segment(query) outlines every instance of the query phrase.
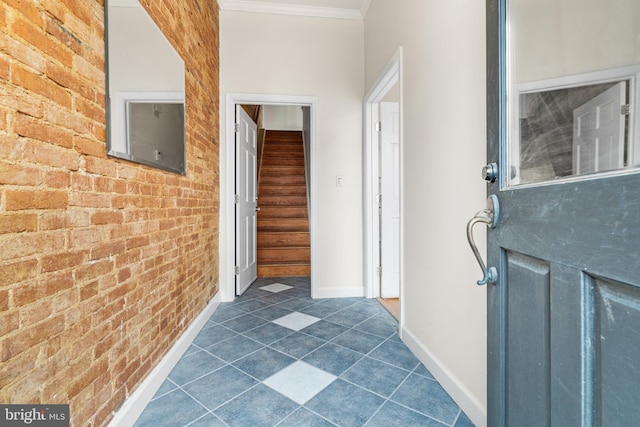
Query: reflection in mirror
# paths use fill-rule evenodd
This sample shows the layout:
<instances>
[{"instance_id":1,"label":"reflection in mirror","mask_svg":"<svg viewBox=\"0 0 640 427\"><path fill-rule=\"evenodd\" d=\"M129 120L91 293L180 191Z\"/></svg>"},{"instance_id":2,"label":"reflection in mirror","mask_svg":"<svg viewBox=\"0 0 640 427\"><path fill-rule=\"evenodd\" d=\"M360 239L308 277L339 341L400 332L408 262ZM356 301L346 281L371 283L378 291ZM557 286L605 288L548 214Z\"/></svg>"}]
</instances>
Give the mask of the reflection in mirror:
<instances>
[{"instance_id":1,"label":"reflection in mirror","mask_svg":"<svg viewBox=\"0 0 640 427\"><path fill-rule=\"evenodd\" d=\"M516 185L552 181L582 175L634 168L640 165L639 117L636 105L640 97L640 2L611 2L607 0L596 0L586 3L581 0L542 0L534 2L526 0L507 0L509 12L509 83L508 185Z\"/></svg>"},{"instance_id":2,"label":"reflection in mirror","mask_svg":"<svg viewBox=\"0 0 640 427\"><path fill-rule=\"evenodd\" d=\"M105 4L106 19L107 71L108 114L107 119L107 151L109 155L178 173L185 174L185 157L184 62L142 6L135 0L107 0Z\"/></svg>"}]
</instances>

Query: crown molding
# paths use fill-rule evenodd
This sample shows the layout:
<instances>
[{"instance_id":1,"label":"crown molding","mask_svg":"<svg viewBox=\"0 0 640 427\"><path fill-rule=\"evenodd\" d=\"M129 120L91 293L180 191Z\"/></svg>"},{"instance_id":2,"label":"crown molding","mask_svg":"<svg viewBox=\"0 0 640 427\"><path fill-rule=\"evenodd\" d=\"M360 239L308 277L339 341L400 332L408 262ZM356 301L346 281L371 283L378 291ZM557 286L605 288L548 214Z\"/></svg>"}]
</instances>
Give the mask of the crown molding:
<instances>
[{"instance_id":1,"label":"crown molding","mask_svg":"<svg viewBox=\"0 0 640 427\"><path fill-rule=\"evenodd\" d=\"M287 15L319 17L328 18L356 20L363 20L364 14L370 3L370 0L363 2L363 10L321 7L300 5L294 5L279 3L275 3L259 2L247 0L217 0L221 10L236 11L259 13Z\"/></svg>"}]
</instances>

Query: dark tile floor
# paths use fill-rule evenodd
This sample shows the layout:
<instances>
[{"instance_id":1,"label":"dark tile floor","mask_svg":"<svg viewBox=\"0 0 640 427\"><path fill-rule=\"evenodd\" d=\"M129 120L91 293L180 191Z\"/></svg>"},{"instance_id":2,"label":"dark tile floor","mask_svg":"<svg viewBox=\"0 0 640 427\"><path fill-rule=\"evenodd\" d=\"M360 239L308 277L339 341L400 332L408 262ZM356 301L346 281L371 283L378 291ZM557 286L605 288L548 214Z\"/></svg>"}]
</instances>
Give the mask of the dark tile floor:
<instances>
[{"instance_id":1,"label":"dark tile floor","mask_svg":"<svg viewBox=\"0 0 640 427\"><path fill-rule=\"evenodd\" d=\"M243 296L230 303L221 303L137 421L135 426L248 426L310 427L319 426L450 426L461 427L474 425L399 338L397 323L376 300L363 298L311 299L309 278L257 279Z\"/></svg>"}]
</instances>

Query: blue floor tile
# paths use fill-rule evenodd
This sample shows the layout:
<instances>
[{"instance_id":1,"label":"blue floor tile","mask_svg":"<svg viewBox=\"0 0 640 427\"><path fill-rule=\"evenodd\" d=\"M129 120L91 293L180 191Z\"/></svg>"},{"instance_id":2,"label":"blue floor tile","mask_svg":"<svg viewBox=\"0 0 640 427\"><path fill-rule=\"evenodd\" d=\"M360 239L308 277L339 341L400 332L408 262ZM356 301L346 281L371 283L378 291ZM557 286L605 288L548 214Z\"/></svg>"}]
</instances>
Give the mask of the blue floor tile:
<instances>
[{"instance_id":1,"label":"blue floor tile","mask_svg":"<svg viewBox=\"0 0 640 427\"><path fill-rule=\"evenodd\" d=\"M391 340L387 340L370 353L369 356L407 370L411 371L417 367L419 363L419 361L405 345Z\"/></svg>"},{"instance_id":2,"label":"blue floor tile","mask_svg":"<svg viewBox=\"0 0 640 427\"><path fill-rule=\"evenodd\" d=\"M173 383L170 379L166 379L161 386L156 392L153 398L154 399L155 399L177 388L176 384Z\"/></svg>"},{"instance_id":3,"label":"blue floor tile","mask_svg":"<svg viewBox=\"0 0 640 427\"><path fill-rule=\"evenodd\" d=\"M423 426L428 427L445 427L446 425L439 422L428 417L403 407L391 402L386 402L365 426L370 427L408 426L415 427Z\"/></svg>"},{"instance_id":4,"label":"blue floor tile","mask_svg":"<svg viewBox=\"0 0 640 427\"><path fill-rule=\"evenodd\" d=\"M371 358L367 357L360 361L343 374L341 378L358 385L385 397L389 397L410 374L408 371L399 368Z\"/></svg>"},{"instance_id":5,"label":"blue floor tile","mask_svg":"<svg viewBox=\"0 0 640 427\"><path fill-rule=\"evenodd\" d=\"M339 376L356 363L364 356L360 353L356 352L343 347L328 343L302 359L303 361L332 374Z\"/></svg>"},{"instance_id":6,"label":"blue floor tile","mask_svg":"<svg viewBox=\"0 0 640 427\"><path fill-rule=\"evenodd\" d=\"M309 401L305 406L315 412L321 415L325 418L342 427L354 427L364 425L367 421L385 401L383 398L353 385L338 379Z\"/></svg>"},{"instance_id":7,"label":"blue floor tile","mask_svg":"<svg viewBox=\"0 0 640 427\"><path fill-rule=\"evenodd\" d=\"M307 300L294 298L287 301L277 304L277 308L278 307L284 308L290 310L299 310L309 306L313 305L313 300Z\"/></svg>"},{"instance_id":8,"label":"blue floor tile","mask_svg":"<svg viewBox=\"0 0 640 427\"><path fill-rule=\"evenodd\" d=\"M228 427L227 424L222 421L214 415L209 413L195 421L187 426L185 427Z\"/></svg>"},{"instance_id":9,"label":"blue floor tile","mask_svg":"<svg viewBox=\"0 0 640 427\"><path fill-rule=\"evenodd\" d=\"M277 424L277 427L332 427L336 425L332 423L304 408L300 408L283 420L281 423Z\"/></svg>"},{"instance_id":10,"label":"blue floor tile","mask_svg":"<svg viewBox=\"0 0 640 427\"><path fill-rule=\"evenodd\" d=\"M397 321L374 299L356 298L310 299L310 277L286 277L282 278L260 278L240 297L229 303L221 303L163 383L137 422L136 426L206 427L229 426L253 427L268 426L290 427L409 426L446 426L467 427L474 425L399 338ZM325 318L297 332L272 322L294 312L303 313ZM300 359L314 367L308 378L296 378L301 372L291 369L279 377L274 376ZM275 388L293 397L306 393L303 407L261 382L273 376L283 382ZM258 288L275 283L285 284L294 287L276 294ZM312 380L324 377L322 373L315 374L317 369L323 369L332 380L321 384Z\"/></svg>"},{"instance_id":11,"label":"blue floor tile","mask_svg":"<svg viewBox=\"0 0 640 427\"><path fill-rule=\"evenodd\" d=\"M415 374L411 374L407 379L391 397L391 400L426 415L444 423L450 425L454 422L459 412L459 408L446 392L437 382Z\"/></svg>"},{"instance_id":12,"label":"blue floor tile","mask_svg":"<svg viewBox=\"0 0 640 427\"><path fill-rule=\"evenodd\" d=\"M270 347L296 358L299 359L307 355L326 343L326 341L309 335L298 332L271 344Z\"/></svg>"},{"instance_id":13,"label":"blue floor tile","mask_svg":"<svg viewBox=\"0 0 640 427\"><path fill-rule=\"evenodd\" d=\"M229 329L238 333L242 333L250 330L267 323L267 320L261 318L250 314L246 314L243 316L237 317L222 323L222 327L223 326Z\"/></svg>"},{"instance_id":14,"label":"blue floor tile","mask_svg":"<svg viewBox=\"0 0 640 427\"><path fill-rule=\"evenodd\" d=\"M172 427L185 425L207 413L206 409L180 389L177 389L157 399L151 401L143 413L133 426L137 427Z\"/></svg>"},{"instance_id":15,"label":"blue floor tile","mask_svg":"<svg viewBox=\"0 0 640 427\"><path fill-rule=\"evenodd\" d=\"M279 325L271 323L268 323L263 325L244 333L243 335L267 345L277 341L294 333L295 331L288 328L283 327Z\"/></svg>"},{"instance_id":16,"label":"blue floor tile","mask_svg":"<svg viewBox=\"0 0 640 427\"><path fill-rule=\"evenodd\" d=\"M350 328L368 319L370 316L365 315L351 311L347 310L342 310L325 318L326 321L348 327Z\"/></svg>"},{"instance_id":17,"label":"blue floor tile","mask_svg":"<svg viewBox=\"0 0 640 427\"><path fill-rule=\"evenodd\" d=\"M373 317L355 326L355 329L379 336L386 339L392 335L397 332L397 326L392 325L380 318L376 317Z\"/></svg>"},{"instance_id":18,"label":"blue floor tile","mask_svg":"<svg viewBox=\"0 0 640 427\"><path fill-rule=\"evenodd\" d=\"M230 363L247 355L265 346L258 342L243 336L237 336L206 348L207 351L227 362Z\"/></svg>"},{"instance_id":19,"label":"blue floor tile","mask_svg":"<svg viewBox=\"0 0 640 427\"><path fill-rule=\"evenodd\" d=\"M211 411L249 389L257 384L257 381L233 367L228 365L214 372L184 386L184 390Z\"/></svg>"},{"instance_id":20,"label":"blue floor tile","mask_svg":"<svg viewBox=\"0 0 640 427\"><path fill-rule=\"evenodd\" d=\"M178 385L183 385L200 377L216 370L225 365L225 362L205 351L199 351L199 352L189 355L180 359L169 375L169 379Z\"/></svg>"},{"instance_id":21,"label":"blue floor tile","mask_svg":"<svg viewBox=\"0 0 640 427\"><path fill-rule=\"evenodd\" d=\"M368 353L385 340L380 337L352 329L347 331L333 339L332 342L364 354Z\"/></svg>"},{"instance_id":22,"label":"blue floor tile","mask_svg":"<svg viewBox=\"0 0 640 427\"><path fill-rule=\"evenodd\" d=\"M347 331L349 328L322 320L321 320L301 330L301 332L329 341L333 339L339 335Z\"/></svg>"},{"instance_id":23,"label":"blue floor tile","mask_svg":"<svg viewBox=\"0 0 640 427\"><path fill-rule=\"evenodd\" d=\"M268 348L264 348L260 350L234 362L233 366L254 377L262 381L290 365L297 360L284 354Z\"/></svg>"},{"instance_id":24,"label":"blue floor tile","mask_svg":"<svg viewBox=\"0 0 640 427\"><path fill-rule=\"evenodd\" d=\"M252 389L214 411L214 413L231 427L270 427L275 425L298 408L299 405L265 386L261 384Z\"/></svg>"},{"instance_id":25,"label":"blue floor tile","mask_svg":"<svg viewBox=\"0 0 640 427\"><path fill-rule=\"evenodd\" d=\"M473 423L467 416L464 412L460 411L458 418L455 423L453 427L474 427Z\"/></svg>"},{"instance_id":26,"label":"blue floor tile","mask_svg":"<svg viewBox=\"0 0 640 427\"><path fill-rule=\"evenodd\" d=\"M194 340L194 344L195 344L202 348L208 347L215 344L237 335L235 332L228 329L219 325L215 325L202 329L201 331Z\"/></svg>"}]
</instances>

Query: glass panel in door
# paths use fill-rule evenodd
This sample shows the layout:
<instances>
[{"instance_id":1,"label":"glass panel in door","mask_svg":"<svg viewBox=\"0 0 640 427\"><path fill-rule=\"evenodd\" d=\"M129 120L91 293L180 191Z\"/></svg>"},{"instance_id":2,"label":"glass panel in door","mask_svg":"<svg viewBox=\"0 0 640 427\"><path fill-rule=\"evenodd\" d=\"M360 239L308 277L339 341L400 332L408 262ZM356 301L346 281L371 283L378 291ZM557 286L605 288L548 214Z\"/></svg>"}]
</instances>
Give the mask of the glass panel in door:
<instances>
[{"instance_id":1,"label":"glass panel in door","mask_svg":"<svg viewBox=\"0 0 640 427\"><path fill-rule=\"evenodd\" d=\"M640 95L640 37L640 1L582 0L510 0L507 7L509 23L507 31L509 66L507 79L508 115L507 185L520 185L570 179L580 176L629 170L640 166L640 137L638 122L634 115Z\"/></svg>"}]
</instances>

